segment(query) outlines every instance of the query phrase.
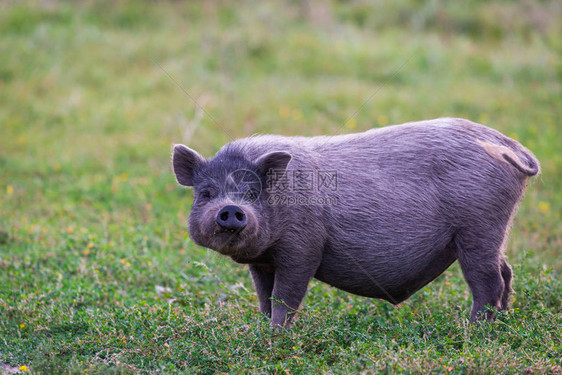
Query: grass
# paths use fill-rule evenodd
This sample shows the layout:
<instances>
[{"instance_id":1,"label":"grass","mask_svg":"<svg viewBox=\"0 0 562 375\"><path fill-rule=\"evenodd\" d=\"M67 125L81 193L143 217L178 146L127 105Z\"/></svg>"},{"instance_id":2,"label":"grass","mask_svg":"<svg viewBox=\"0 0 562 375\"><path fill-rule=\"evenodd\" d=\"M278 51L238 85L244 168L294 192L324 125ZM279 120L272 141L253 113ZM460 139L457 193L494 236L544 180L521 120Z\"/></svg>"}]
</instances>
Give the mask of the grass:
<instances>
[{"instance_id":1,"label":"grass","mask_svg":"<svg viewBox=\"0 0 562 375\"><path fill-rule=\"evenodd\" d=\"M312 12L297 2L223 4L218 2L0 2L0 316L0 363L36 373L247 373L368 373L393 372L484 373L558 373L562 372L561 297L562 200L561 105L562 10L558 2L418 2L403 0L396 2L335 2L324 5L311 1ZM187 237L186 224L192 193L176 186L170 167L171 144L183 142L210 156L230 139L257 133L333 134L440 116L459 116L485 123L521 141L536 153L542 164L542 176L532 180L513 228L507 255L515 273L513 307L492 323L467 324L471 297L457 265L400 306L350 295L314 281L292 331L274 333L258 314L257 302L247 270L210 251L198 247Z\"/></svg>"}]
</instances>

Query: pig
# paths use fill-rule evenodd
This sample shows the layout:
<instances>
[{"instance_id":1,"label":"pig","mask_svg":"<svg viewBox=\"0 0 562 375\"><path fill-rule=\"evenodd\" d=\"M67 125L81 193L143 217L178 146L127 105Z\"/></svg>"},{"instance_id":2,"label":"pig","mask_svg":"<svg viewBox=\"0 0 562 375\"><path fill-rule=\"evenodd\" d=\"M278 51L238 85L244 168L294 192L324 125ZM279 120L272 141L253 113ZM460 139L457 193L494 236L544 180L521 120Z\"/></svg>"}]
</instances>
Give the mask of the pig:
<instances>
[{"instance_id":1,"label":"pig","mask_svg":"<svg viewBox=\"0 0 562 375\"><path fill-rule=\"evenodd\" d=\"M275 327L287 327L306 294L309 282L313 278L350 293L362 296L383 299L393 304L399 304L444 272L457 259L472 295L471 321L495 318L494 311L508 308L513 273L504 256L507 233L522 197L529 177L538 174L540 169L538 159L518 142L488 127L460 118L442 118L372 129L361 133L330 136L298 136L258 135L236 140L223 146L212 158L206 159L192 149L180 144L174 146L172 158L173 168L178 184L194 188L194 199L188 221L189 236L195 243L230 257L236 263L247 264L258 296L260 310Z\"/></svg>"}]
</instances>

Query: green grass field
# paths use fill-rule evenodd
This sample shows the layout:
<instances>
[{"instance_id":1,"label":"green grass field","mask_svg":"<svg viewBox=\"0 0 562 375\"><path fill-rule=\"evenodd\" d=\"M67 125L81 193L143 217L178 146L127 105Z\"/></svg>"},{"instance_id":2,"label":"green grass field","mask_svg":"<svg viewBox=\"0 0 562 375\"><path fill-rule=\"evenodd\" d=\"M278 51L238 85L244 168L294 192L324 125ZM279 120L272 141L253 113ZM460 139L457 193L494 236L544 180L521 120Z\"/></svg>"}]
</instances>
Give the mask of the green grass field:
<instances>
[{"instance_id":1,"label":"green grass field","mask_svg":"<svg viewBox=\"0 0 562 375\"><path fill-rule=\"evenodd\" d=\"M370 2L363 1L307 2L183 2L165 1L71 2L47 1L0 1L0 372L10 369L40 373L394 373L562 373L562 259L562 7L558 1L422 2L410 0ZM531 181L512 230L507 255L515 274L512 308L492 323L468 324L471 297L457 264L400 306L354 296L313 281L292 331L274 333L260 317L248 270L211 251L194 245L186 233L192 192L176 185L169 163L172 143L186 143L209 157L230 139L261 133L316 135L343 133L440 116L466 117L498 129L532 149L542 163L542 174Z\"/></svg>"}]
</instances>

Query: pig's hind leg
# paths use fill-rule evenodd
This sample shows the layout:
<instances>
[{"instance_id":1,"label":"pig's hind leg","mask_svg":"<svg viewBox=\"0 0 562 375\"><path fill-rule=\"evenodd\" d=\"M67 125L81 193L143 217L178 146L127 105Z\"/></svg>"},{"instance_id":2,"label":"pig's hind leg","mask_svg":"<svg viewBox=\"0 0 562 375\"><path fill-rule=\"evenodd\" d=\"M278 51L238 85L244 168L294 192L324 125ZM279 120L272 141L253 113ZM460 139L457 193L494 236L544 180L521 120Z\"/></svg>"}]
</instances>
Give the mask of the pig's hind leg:
<instances>
[{"instance_id":1,"label":"pig's hind leg","mask_svg":"<svg viewBox=\"0 0 562 375\"><path fill-rule=\"evenodd\" d=\"M513 274L510 266L505 259L502 259L501 268L501 273L504 280L504 290L502 295L501 304L500 308L503 310L507 308L509 304L509 297L512 291L512 287L511 289Z\"/></svg>"},{"instance_id":2,"label":"pig's hind leg","mask_svg":"<svg viewBox=\"0 0 562 375\"><path fill-rule=\"evenodd\" d=\"M464 276L470 288L473 300L471 312L471 321L483 319L494 320L494 312L488 308L503 309L507 303L511 279L507 272L509 268L503 259L502 248L504 233L495 232L489 228L487 230L479 231L464 229L459 232L455 238L458 258ZM507 267L503 266L504 262Z\"/></svg>"}]
</instances>

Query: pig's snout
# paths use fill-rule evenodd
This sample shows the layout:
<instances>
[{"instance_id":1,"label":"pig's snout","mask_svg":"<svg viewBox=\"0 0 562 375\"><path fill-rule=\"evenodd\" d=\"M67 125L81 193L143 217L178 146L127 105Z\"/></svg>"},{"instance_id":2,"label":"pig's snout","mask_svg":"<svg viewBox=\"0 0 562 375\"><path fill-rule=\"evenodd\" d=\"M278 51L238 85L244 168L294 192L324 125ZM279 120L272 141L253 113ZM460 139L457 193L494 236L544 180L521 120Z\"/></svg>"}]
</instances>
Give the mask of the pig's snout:
<instances>
[{"instance_id":1,"label":"pig's snout","mask_svg":"<svg viewBox=\"0 0 562 375\"><path fill-rule=\"evenodd\" d=\"M220 210L217 214L216 218L216 222L222 230L226 231L239 232L245 228L247 224L247 217L244 211L239 206L233 205L227 205Z\"/></svg>"}]
</instances>

